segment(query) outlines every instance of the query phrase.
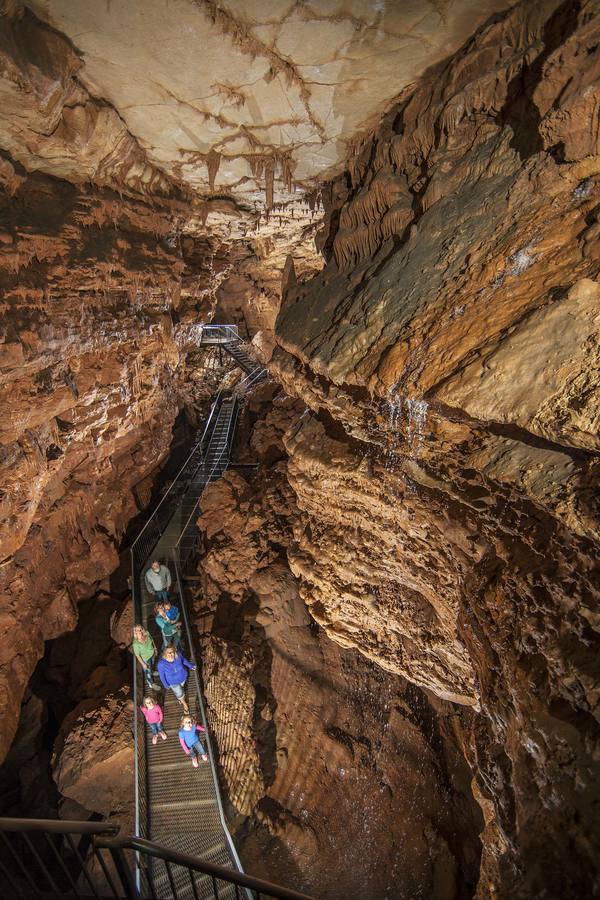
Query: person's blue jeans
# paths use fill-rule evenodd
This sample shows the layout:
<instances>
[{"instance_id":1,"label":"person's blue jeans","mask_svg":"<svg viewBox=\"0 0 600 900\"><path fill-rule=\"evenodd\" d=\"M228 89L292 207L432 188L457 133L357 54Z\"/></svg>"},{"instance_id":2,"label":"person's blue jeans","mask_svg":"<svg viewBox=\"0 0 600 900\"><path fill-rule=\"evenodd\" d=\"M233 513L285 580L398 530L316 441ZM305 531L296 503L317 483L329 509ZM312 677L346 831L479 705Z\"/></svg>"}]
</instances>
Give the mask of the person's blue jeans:
<instances>
[{"instance_id":1,"label":"person's blue jeans","mask_svg":"<svg viewBox=\"0 0 600 900\"><path fill-rule=\"evenodd\" d=\"M180 631L176 630L173 634L168 636L162 631L163 645L163 650L168 644L172 644L178 650L181 646L181 638Z\"/></svg>"},{"instance_id":2,"label":"person's blue jeans","mask_svg":"<svg viewBox=\"0 0 600 900\"><path fill-rule=\"evenodd\" d=\"M153 682L153 667L155 659L155 654L148 660L146 662L147 667L144 671L144 675L148 686L152 688Z\"/></svg>"},{"instance_id":3,"label":"person's blue jeans","mask_svg":"<svg viewBox=\"0 0 600 900\"><path fill-rule=\"evenodd\" d=\"M150 725L151 731L153 735L157 735L164 731L164 728L162 722L160 723L156 722L158 723L149 723Z\"/></svg>"},{"instance_id":4,"label":"person's blue jeans","mask_svg":"<svg viewBox=\"0 0 600 900\"><path fill-rule=\"evenodd\" d=\"M197 739L190 749L190 754L193 756L202 756L206 755L206 752L200 740L201 739Z\"/></svg>"},{"instance_id":5,"label":"person's blue jeans","mask_svg":"<svg viewBox=\"0 0 600 900\"><path fill-rule=\"evenodd\" d=\"M159 603L160 602L166 602L168 599L168 592L165 588L161 590L156 590L154 593L155 598L155 602Z\"/></svg>"},{"instance_id":6,"label":"person's blue jeans","mask_svg":"<svg viewBox=\"0 0 600 900\"><path fill-rule=\"evenodd\" d=\"M178 684L169 685L174 694L177 699L180 700L185 697L185 682L181 683L183 684L176 685Z\"/></svg>"}]
</instances>

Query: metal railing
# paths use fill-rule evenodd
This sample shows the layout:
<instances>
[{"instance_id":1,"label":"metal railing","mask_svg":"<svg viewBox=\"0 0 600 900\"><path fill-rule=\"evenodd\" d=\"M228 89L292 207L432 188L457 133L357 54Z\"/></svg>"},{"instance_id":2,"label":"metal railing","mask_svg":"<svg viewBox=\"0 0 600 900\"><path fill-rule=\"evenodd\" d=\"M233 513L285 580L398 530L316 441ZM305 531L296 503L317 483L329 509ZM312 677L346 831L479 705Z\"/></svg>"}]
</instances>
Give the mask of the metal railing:
<instances>
[{"instance_id":1,"label":"metal railing","mask_svg":"<svg viewBox=\"0 0 600 900\"><path fill-rule=\"evenodd\" d=\"M147 839L148 801L148 772L145 734L139 726L137 709L144 692L144 677L134 657L133 672L135 803L135 836L119 837L118 826L111 823L0 819L0 841L9 852L0 856L0 873L13 898L78 897L122 897L182 900L225 900L233 897L248 900L271 897L283 900L312 900L301 893L244 874L227 825L219 789L214 751L209 732L201 683L197 668L193 673L196 697L204 728L218 812L229 853L238 871L164 847ZM222 388L215 398L203 432L131 547L132 577L132 599L136 624L142 621L142 572L183 499L178 492L179 487L191 484L206 459L223 397ZM203 490L229 456L235 431L239 405L248 390L266 376L266 371L259 366L238 384L231 399L231 412L222 450L196 485L198 493L194 507L170 549L191 660L196 661L184 592L182 564L192 550L183 551L182 538L194 519ZM209 326L230 331L233 326Z\"/></svg>"},{"instance_id":2,"label":"metal railing","mask_svg":"<svg viewBox=\"0 0 600 900\"><path fill-rule=\"evenodd\" d=\"M199 530L197 524L197 519L200 513L200 504L205 487L210 484L215 473L220 467L224 457L229 455L238 417L239 405L249 390L268 376L268 371L264 368L259 366L256 370L247 375L233 390L234 404L228 426L227 442L206 477L204 486L197 499L195 504L182 528L179 538L175 545L180 563L184 566L198 543L199 537Z\"/></svg>"},{"instance_id":3,"label":"metal railing","mask_svg":"<svg viewBox=\"0 0 600 900\"><path fill-rule=\"evenodd\" d=\"M183 484L191 480L203 461L204 455L204 446L219 407L222 394L222 387L214 399L201 436L196 440L188 456L172 480L167 490L151 513L148 519L130 547L133 561L142 566L163 533L174 512L174 508L180 500L176 495L177 489Z\"/></svg>"},{"instance_id":4,"label":"metal railing","mask_svg":"<svg viewBox=\"0 0 600 900\"><path fill-rule=\"evenodd\" d=\"M182 528L175 546L180 564L185 566L191 554L197 545L199 536L199 530L197 524L197 519L199 515L199 508L202 496L207 485L211 483L215 474L224 462L228 462L238 415L238 401L235 397L227 427L228 429L225 443L218 457L214 461L212 467L205 476L203 486L199 492L195 503L187 519Z\"/></svg>"},{"instance_id":5,"label":"metal railing","mask_svg":"<svg viewBox=\"0 0 600 900\"><path fill-rule=\"evenodd\" d=\"M209 324L201 326L200 335L200 344L215 344L231 342L240 342L241 340L237 325L231 325Z\"/></svg>"},{"instance_id":6,"label":"metal railing","mask_svg":"<svg viewBox=\"0 0 600 900\"><path fill-rule=\"evenodd\" d=\"M232 390L232 396L226 400L222 386L213 403L202 434L165 494L131 547L132 575L132 595L135 623L142 623L143 572L160 546L163 557L168 551L174 564L185 630L182 636L186 637L191 657L196 661L184 596L183 567L196 549L200 534L197 524L200 498L206 486L227 467L235 431L239 406L248 391L267 376L267 371L257 364ZM144 890L154 897L152 860L146 862L140 857L139 842L149 839L148 822L152 815L148 785L149 771L146 753L146 736L138 721L137 708L144 693L144 679L140 668L133 658L135 805L135 846L130 842L127 847L135 851L135 888L142 897ZM205 729L215 797L225 841L233 862L239 871L223 869L231 877L244 874L226 822L221 799L213 749L209 736L201 684L196 671L194 675L196 699ZM239 340L235 326L204 326L222 337L220 342ZM167 866L167 877L171 885L181 885L181 873L173 880ZM261 896L301 896L293 893L270 894L263 889ZM174 533L173 524L175 514L182 518ZM229 880L229 884L244 885L242 881ZM169 540L162 539L169 528ZM188 487L182 495L179 486ZM194 504L188 516L190 499ZM225 412L224 403L231 412ZM229 415L228 422L222 414ZM213 458L215 448L218 456Z\"/></svg>"},{"instance_id":7,"label":"metal railing","mask_svg":"<svg viewBox=\"0 0 600 900\"><path fill-rule=\"evenodd\" d=\"M128 898L174 900L189 898L196 900L223 900L224 896L257 900L272 898L276 900L314 900L304 894L159 845L143 838L119 836L119 827L112 823L0 818L0 840L8 852L0 857L0 869L7 889L2 895L19 900L58 898ZM128 858L133 854L141 859L148 891L140 890L133 881ZM158 887L157 868L161 863L166 875Z\"/></svg>"}]
</instances>

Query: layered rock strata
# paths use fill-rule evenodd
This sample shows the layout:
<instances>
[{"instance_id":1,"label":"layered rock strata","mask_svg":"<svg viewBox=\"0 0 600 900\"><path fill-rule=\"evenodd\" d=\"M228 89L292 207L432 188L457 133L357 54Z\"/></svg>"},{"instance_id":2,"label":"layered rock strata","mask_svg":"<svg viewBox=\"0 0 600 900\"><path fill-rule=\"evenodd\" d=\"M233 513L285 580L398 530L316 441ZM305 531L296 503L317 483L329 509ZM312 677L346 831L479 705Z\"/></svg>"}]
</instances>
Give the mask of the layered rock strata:
<instances>
[{"instance_id":1,"label":"layered rock strata","mask_svg":"<svg viewBox=\"0 0 600 900\"><path fill-rule=\"evenodd\" d=\"M186 351L194 334L188 323L206 317L215 301L206 295L207 272L188 265L181 245L170 240L175 212L168 204L161 208L138 200L125 200L107 190L79 189L66 182L40 175L28 175L14 160L1 159L0 282L2 289L2 342L0 346L0 383L2 478L1 508L4 527L0 541L2 606L0 754L4 754L15 730L22 693L45 642L76 626L78 600L92 595L118 565L118 546L130 518L138 512L147 496L147 482L168 452L173 422L183 399L193 400L193 390L183 398L177 384L185 375Z\"/></svg>"},{"instance_id":2,"label":"layered rock strata","mask_svg":"<svg viewBox=\"0 0 600 900\"><path fill-rule=\"evenodd\" d=\"M270 366L287 391L307 404L306 413L286 438L289 477L301 514L288 558L312 614L331 638L443 697L475 706L471 760L484 804L492 800L499 827L483 871L496 869L495 884L481 887L508 897L587 895L597 888L598 638L597 608L598 336L598 130L595 123L600 59L597 3L546 2L520 5L483 28L462 51L398 104L329 192L329 215L319 241L329 262L320 275L289 290L276 325L277 350Z\"/></svg>"},{"instance_id":3,"label":"layered rock strata","mask_svg":"<svg viewBox=\"0 0 600 900\"><path fill-rule=\"evenodd\" d=\"M288 563L296 525L304 521L290 484L282 436L297 421L303 407L280 393L270 402L273 387L266 387L252 400L242 425L238 454L249 442L258 470L231 470L203 495L201 524L206 539L197 621L203 636L203 675L223 783L246 870L298 886L320 897L465 897L473 895L478 875L482 818L469 787L470 776L461 745L471 714L430 698L397 675L390 674L351 649L340 648L309 616Z\"/></svg>"}]
</instances>

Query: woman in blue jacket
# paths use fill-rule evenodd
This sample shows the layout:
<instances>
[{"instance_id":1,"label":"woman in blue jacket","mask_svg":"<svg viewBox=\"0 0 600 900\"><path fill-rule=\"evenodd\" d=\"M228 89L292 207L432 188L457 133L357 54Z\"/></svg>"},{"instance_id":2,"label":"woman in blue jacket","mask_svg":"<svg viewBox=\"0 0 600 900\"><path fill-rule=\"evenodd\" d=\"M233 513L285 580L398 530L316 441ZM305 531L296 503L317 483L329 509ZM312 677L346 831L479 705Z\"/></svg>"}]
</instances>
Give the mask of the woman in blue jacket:
<instances>
[{"instance_id":1,"label":"woman in blue jacket","mask_svg":"<svg viewBox=\"0 0 600 900\"><path fill-rule=\"evenodd\" d=\"M185 685L188 675L187 670L195 670L196 666L191 663L185 658L180 650L176 650L173 646L167 646L164 650L158 664L157 668L160 679L165 689L170 688L182 706L185 713L189 715L189 709L185 697Z\"/></svg>"}]
</instances>

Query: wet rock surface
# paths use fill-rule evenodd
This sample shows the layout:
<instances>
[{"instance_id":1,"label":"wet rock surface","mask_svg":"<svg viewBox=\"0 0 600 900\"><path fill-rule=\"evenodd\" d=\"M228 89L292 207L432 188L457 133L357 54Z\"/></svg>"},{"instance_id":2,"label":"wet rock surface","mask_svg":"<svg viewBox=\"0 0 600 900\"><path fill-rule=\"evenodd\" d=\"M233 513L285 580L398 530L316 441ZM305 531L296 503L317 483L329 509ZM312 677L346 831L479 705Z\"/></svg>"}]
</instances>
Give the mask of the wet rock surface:
<instances>
[{"instance_id":1,"label":"wet rock surface","mask_svg":"<svg viewBox=\"0 0 600 900\"><path fill-rule=\"evenodd\" d=\"M597 603L597 442L598 260L592 247L598 204L596 132L586 131L598 77L598 8L593 3L525 3L481 30L465 49L399 105L357 155L346 176L332 185L329 222L320 238L330 261L319 276L289 290L276 325L277 348L270 367L289 393L310 409L286 438L289 477L303 516L289 558L308 608L333 640L362 653L441 696L474 706L471 759L483 800L492 801L500 830L484 852L484 872L497 871L481 889L512 896L587 894L597 889L595 822L597 730L598 639L594 613Z\"/></svg>"},{"instance_id":2,"label":"wet rock surface","mask_svg":"<svg viewBox=\"0 0 600 900\"><path fill-rule=\"evenodd\" d=\"M249 403L245 425L254 418L249 444L260 468L230 472L206 491L201 504L205 547L202 564L202 598L197 607L203 647L203 674L211 720L218 746L220 771L246 870L293 884L322 897L472 897L478 879L482 817L470 790L470 773L461 748L473 714L428 696L397 675L386 672L353 649L345 649L332 641L309 614L290 568L296 525L302 522L281 437L297 422L303 406L266 386Z\"/></svg>"}]
</instances>

